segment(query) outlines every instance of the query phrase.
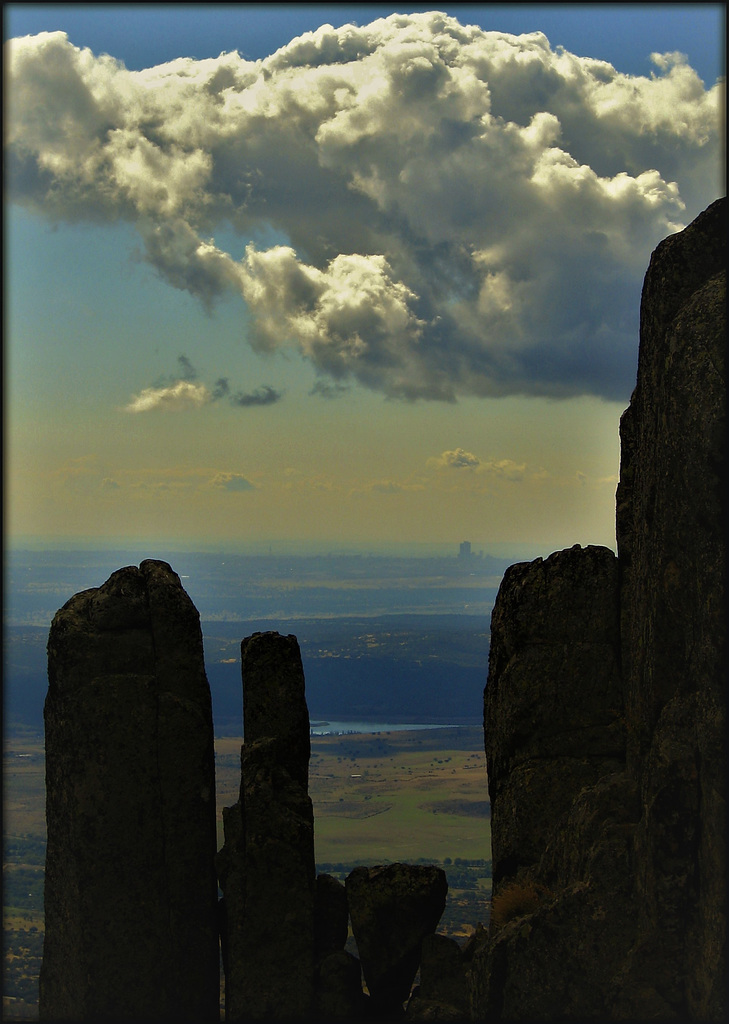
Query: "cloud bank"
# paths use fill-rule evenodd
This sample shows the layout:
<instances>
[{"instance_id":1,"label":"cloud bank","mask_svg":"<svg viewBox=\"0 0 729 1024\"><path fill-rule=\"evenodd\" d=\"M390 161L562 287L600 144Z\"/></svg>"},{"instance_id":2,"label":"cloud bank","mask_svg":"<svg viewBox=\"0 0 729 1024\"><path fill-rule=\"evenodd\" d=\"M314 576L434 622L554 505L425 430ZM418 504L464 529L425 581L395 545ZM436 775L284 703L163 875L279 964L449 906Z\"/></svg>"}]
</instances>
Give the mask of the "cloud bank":
<instances>
[{"instance_id":1,"label":"cloud bank","mask_svg":"<svg viewBox=\"0 0 729 1024\"><path fill-rule=\"evenodd\" d=\"M188 290L209 307L223 291L237 290L253 316L249 342L260 352L291 345L312 362L325 395L354 382L393 398L455 400L458 395L596 395L625 400L634 382L640 286L651 250L663 236L680 228L721 193L723 82L707 88L679 53L654 55L651 77L624 76L607 63L552 48L543 33L514 36L463 25L442 13L427 12L306 33L264 60L248 61L233 52L208 60L181 59L139 72L73 45L62 32L44 33L6 43L7 96L6 143L9 196L54 220L129 220L139 231L147 260L173 287ZM279 245L248 244L239 260L215 243L215 230L230 226L245 239L277 236ZM147 402L195 403L203 392L183 376L174 394L147 394Z\"/></svg>"},{"instance_id":2,"label":"cloud bank","mask_svg":"<svg viewBox=\"0 0 729 1024\"><path fill-rule=\"evenodd\" d=\"M483 460L478 456L461 448L445 451L438 456L428 460L428 466L440 470L467 470L502 478L511 481L522 481L527 467L525 463L517 463L511 459L489 460Z\"/></svg>"}]
</instances>

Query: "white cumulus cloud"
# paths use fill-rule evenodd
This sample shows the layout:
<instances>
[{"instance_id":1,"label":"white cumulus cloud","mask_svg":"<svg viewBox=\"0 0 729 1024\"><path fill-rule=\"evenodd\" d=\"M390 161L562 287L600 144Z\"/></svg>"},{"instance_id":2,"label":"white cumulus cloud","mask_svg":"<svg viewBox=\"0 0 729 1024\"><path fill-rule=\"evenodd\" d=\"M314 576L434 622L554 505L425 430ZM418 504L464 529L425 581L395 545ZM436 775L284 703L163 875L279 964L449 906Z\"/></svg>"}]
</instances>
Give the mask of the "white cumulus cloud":
<instances>
[{"instance_id":1,"label":"white cumulus cloud","mask_svg":"<svg viewBox=\"0 0 729 1024\"><path fill-rule=\"evenodd\" d=\"M190 291L208 306L230 288L239 293L253 316L252 344L262 350L292 345L311 361L323 385L359 383L393 398L454 400L460 395L596 395L625 400L634 382L640 287L650 253L660 239L683 226L723 191L723 82L706 87L681 54L654 54L650 76L626 76L607 63L553 48L541 32L515 36L464 25L445 14L433 11L306 33L264 60L248 61L235 52L202 61L185 58L134 73L112 58L78 48L61 31L14 39L6 43L8 197L56 220L126 220L136 224L148 261L172 286ZM266 248L249 244L241 260L226 252L214 235L223 226L250 240L272 230L287 242ZM142 395L151 407L199 400L202 391Z\"/></svg>"},{"instance_id":2,"label":"white cumulus cloud","mask_svg":"<svg viewBox=\"0 0 729 1024\"><path fill-rule=\"evenodd\" d=\"M211 399L211 395L206 385L183 380L179 380L166 386L145 388L124 407L124 411L131 413L141 413L155 410L168 411L179 411L191 408L196 408L208 403Z\"/></svg>"},{"instance_id":3,"label":"white cumulus cloud","mask_svg":"<svg viewBox=\"0 0 729 1024\"><path fill-rule=\"evenodd\" d=\"M481 460L475 455L460 448L453 450L445 451L439 456L429 460L429 464L437 468L466 469L475 469L480 466Z\"/></svg>"}]
</instances>

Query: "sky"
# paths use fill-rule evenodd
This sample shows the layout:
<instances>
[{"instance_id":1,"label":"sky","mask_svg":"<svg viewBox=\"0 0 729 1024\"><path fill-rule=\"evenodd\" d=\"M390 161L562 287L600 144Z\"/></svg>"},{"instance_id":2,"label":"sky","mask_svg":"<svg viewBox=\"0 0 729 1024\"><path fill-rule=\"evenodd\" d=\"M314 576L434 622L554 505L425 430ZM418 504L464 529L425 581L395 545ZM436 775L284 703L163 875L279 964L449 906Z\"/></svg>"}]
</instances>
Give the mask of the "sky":
<instances>
[{"instance_id":1,"label":"sky","mask_svg":"<svg viewBox=\"0 0 729 1024\"><path fill-rule=\"evenodd\" d=\"M619 421L636 380L640 288L653 248L724 193L724 5L687 4L447 5L436 8L373 4L4 5L6 97L5 296L5 542L12 545L125 546L234 550L342 550L453 551L466 539L475 550L548 552L574 543L615 545L615 490L619 468Z\"/></svg>"}]
</instances>

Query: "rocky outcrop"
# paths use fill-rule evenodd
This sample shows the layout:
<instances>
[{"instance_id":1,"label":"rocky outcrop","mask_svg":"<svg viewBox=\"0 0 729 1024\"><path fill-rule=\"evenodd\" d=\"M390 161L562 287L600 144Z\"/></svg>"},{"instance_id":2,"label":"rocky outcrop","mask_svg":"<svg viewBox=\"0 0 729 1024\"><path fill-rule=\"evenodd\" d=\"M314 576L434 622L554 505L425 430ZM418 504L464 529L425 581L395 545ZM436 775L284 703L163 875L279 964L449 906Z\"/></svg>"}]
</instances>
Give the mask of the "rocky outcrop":
<instances>
[{"instance_id":1,"label":"rocky outcrop","mask_svg":"<svg viewBox=\"0 0 729 1024\"><path fill-rule=\"evenodd\" d=\"M316 880L314 934L315 986L315 1019L342 1021L360 1017L365 1013L366 1005L362 985L361 965L357 957L345 950L349 931L349 912L345 886L330 874L319 874Z\"/></svg>"},{"instance_id":2,"label":"rocky outcrop","mask_svg":"<svg viewBox=\"0 0 729 1024\"><path fill-rule=\"evenodd\" d=\"M241 752L241 786L239 803L223 811L225 843L218 856L219 879L223 894L223 937L227 1020L345 1020L402 1013L419 965L423 936L434 932L444 908L447 885L444 872L438 868L398 864L375 868L355 868L344 885L328 874L315 877L312 804L308 795L309 721L302 664L296 637L271 632L254 634L241 643L245 740ZM350 916L362 962L345 949ZM371 994L367 1001L362 988L363 970Z\"/></svg>"},{"instance_id":3,"label":"rocky outcrop","mask_svg":"<svg viewBox=\"0 0 729 1024\"><path fill-rule=\"evenodd\" d=\"M641 818L635 838L640 907L636 945L624 981L649 976L657 1000L665 1000L674 1011L703 1020L716 1016L723 997L723 949L725 930L725 841L726 525L726 200L714 204L684 231L663 241L653 254L645 281L641 309L641 348L636 390L621 422L622 459L617 514L617 533L621 570L622 642L629 768L640 790Z\"/></svg>"},{"instance_id":4,"label":"rocky outcrop","mask_svg":"<svg viewBox=\"0 0 729 1024\"><path fill-rule=\"evenodd\" d=\"M301 1020L311 1013L314 997L314 928L315 872L312 804L308 795L309 723L302 664L296 637L270 632L255 634L241 642L244 707L244 742L241 753L241 783L239 803L224 811L225 844L218 857L219 878L224 897L226 1020Z\"/></svg>"},{"instance_id":5,"label":"rocky outcrop","mask_svg":"<svg viewBox=\"0 0 729 1024\"><path fill-rule=\"evenodd\" d=\"M462 948L455 939L436 933L425 936L422 943L419 986L415 989L407 1008L407 1019L414 1021L462 1021L470 1019L470 966L473 955L482 943L481 926Z\"/></svg>"},{"instance_id":6,"label":"rocky outcrop","mask_svg":"<svg viewBox=\"0 0 729 1024\"><path fill-rule=\"evenodd\" d=\"M326 955L317 964L315 974L315 989L314 1020L340 1022L360 1019L368 1015L367 998L363 991L361 965L357 957L345 950L340 950Z\"/></svg>"},{"instance_id":7,"label":"rocky outcrop","mask_svg":"<svg viewBox=\"0 0 729 1024\"><path fill-rule=\"evenodd\" d=\"M347 877L345 885L352 927L370 997L372 1013L378 1016L403 1014L403 1005L410 995L413 981L420 963L422 943L426 936L434 933L444 909L448 886L444 870L433 866L420 866L395 863L384 866L355 868Z\"/></svg>"},{"instance_id":8,"label":"rocky outcrop","mask_svg":"<svg viewBox=\"0 0 729 1024\"><path fill-rule=\"evenodd\" d=\"M616 1019L723 1020L724 1014L725 875L724 694L726 644L725 369L726 204L720 200L682 232L665 240L653 255L643 290L638 384L621 424L621 472L617 500L618 559L603 550L575 548L507 571L494 609L488 684L485 693L485 738L492 803L494 882L490 934L475 955L472 971L472 1016L497 1020Z\"/></svg>"},{"instance_id":9,"label":"rocky outcrop","mask_svg":"<svg viewBox=\"0 0 729 1024\"><path fill-rule=\"evenodd\" d=\"M219 964L215 868L215 790L212 715L198 614L176 575L165 562L148 560L116 571L102 587L77 594L55 615L48 639L49 688L45 706L47 849L45 884L45 942L40 981L40 1016L49 1020L218 1020Z\"/></svg>"},{"instance_id":10,"label":"rocky outcrop","mask_svg":"<svg viewBox=\"0 0 729 1024\"><path fill-rule=\"evenodd\" d=\"M620 926L620 943L604 921L614 921L629 868L622 849L605 858L601 845L605 812L630 800L624 778L625 740L621 679L618 560L608 548L575 546L546 558L513 566L505 573L493 613L488 685L485 691L485 739L492 817L493 882L490 942L477 953L473 982L474 1016L520 1020L602 1016L612 977L596 978L623 945L624 925ZM609 799L595 804L595 792L605 779L619 780L608 787ZM588 971L592 981L584 989L574 981ZM577 925L590 917L589 942ZM593 885L602 872L604 885L598 899ZM602 852L596 857L591 846L596 840ZM581 801L585 792L592 793L586 808ZM604 909L610 891L611 913Z\"/></svg>"},{"instance_id":11,"label":"rocky outcrop","mask_svg":"<svg viewBox=\"0 0 729 1024\"><path fill-rule=\"evenodd\" d=\"M349 914L345 887L337 878L325 873L318 875L316 880L315 901L315 929L314 934L315 956L316 960L321 960L329 954L343 950L347 942Z\"/></svg>"},{"instance_id":12,"label":"rocky outcrop","mask_svg":"<svg viewBox=\"0 0 729 1024\"><path fill-rule=\"evenodd\" d=\"M618 567L614 553L606 548L577 546L533 562L514 565L505 574L492 615L488 686L484 695L485 732L490 796L494 894L513 875L538 861L555 818L568 810L580 790L621 766L625 753L619 657Z\"/></svg>"}]
</instances>

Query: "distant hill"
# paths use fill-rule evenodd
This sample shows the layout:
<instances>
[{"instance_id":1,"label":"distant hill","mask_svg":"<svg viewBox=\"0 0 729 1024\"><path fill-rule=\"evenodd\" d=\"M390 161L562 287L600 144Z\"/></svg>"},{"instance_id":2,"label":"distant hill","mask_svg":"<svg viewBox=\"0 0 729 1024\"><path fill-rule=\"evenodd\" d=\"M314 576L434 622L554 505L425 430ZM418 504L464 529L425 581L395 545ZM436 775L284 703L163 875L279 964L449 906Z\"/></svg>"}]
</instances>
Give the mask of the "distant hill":
<instances>
[{"instance_id":1,"label":"distant hill","mask_svg":"<svg viewBox=\"0 0 729 1024\"><path fill-rule=\"evenodd\" d=\"M213 695L216 728L228 730L243 721L239 653L239 640L253 632L274 629L282 633L294 633L299 640L306 681L307 702L312 719L325 718L460 724L480 722L488 659L488 621L484 616L450 615L393 615L389 616L226 623L203 623L206 652L206 668Z\"/></svg>"},{"instance_id":2,"label":"distant hill","mask_svg":"<svg viewBox=\"0 0 729 1024\"><path fill-rule=\"evenodd\" d=\"M452 615L395 615L330 619L262 620L235 622L203 622L207 674L211 688L216 734L239 735L242 721L242 692L239 649L241 640L255 631L274 629L282 633L294 633L299 640L306 679L307 701L312 719L403 721L422 723L472 724L480 722L488 658L488 619L484 616ZM6 626L4 641L4 704L6 728L43 729L43 705L47 688L46 646L48 631L45 627Z\"/></svg>"},{"instance_id":3,"label":"distant hill","mask_svg":"<svg viewBox=\"0 0 729 1024\"><path fill-rule=\"evenodd\" d=\"M487 671L489 619L499 584L510 559L475 554L464 557L406 557L363 555L300 556L144 551L38 551L10 549L6 552L4 607L4 705L6 725L43 730L43 704L47 687L46 642L52 616L74 593L100 585L117 569L151 556L169 560L201 615L206 651L206 666L212 690L216 730L239 733L242 716L239 645L242 638L260 628L296 634L302 649L310 710L313 717L430 721L480 721L482 694Z\"/></svg>"}]
</instances>

